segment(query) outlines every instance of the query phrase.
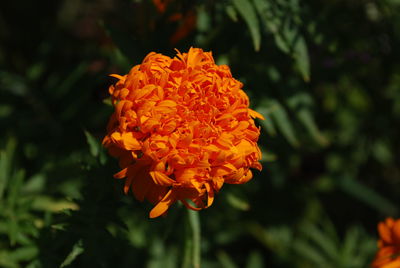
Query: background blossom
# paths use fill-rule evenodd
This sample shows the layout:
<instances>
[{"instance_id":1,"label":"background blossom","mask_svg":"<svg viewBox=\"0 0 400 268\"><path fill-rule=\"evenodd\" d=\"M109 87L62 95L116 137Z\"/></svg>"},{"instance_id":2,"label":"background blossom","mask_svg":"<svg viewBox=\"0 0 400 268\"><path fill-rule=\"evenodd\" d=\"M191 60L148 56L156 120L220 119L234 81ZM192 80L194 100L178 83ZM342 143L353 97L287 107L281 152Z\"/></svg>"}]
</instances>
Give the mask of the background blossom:
<instances>
[{"instance_id":1,"label":"background blossom","mask_svg":"<svg viewBox=\"0 0 400 268\"><path fill-rule=\"evenodd\" d=\"M380 237L378 244L378 251L375 257L374 261L372 265L375 268L396 268L400 267L400 219L387 218L386 220L378 224L378 229Z\"/></svg>"}]
</instances>

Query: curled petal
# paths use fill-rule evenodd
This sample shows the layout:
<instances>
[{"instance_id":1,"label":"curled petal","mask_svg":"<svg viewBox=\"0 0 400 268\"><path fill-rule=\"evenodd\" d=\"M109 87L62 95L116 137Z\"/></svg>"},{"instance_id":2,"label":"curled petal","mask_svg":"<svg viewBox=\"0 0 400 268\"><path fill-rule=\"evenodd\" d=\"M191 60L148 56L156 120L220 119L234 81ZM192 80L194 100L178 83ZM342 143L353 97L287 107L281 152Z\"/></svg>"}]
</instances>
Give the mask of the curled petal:
<instances>
[{"instance_id":1,"label":"curled petal","mask_svg":"<svg viewBox=\"0 0 400 268\"><path fill-rule=\"evenodd\" d=\"M151 219L159 216L165 213L168 209L171 204L175 202L175 196L172 191L173 190L169 190L168 192L163 198L160 202L158 202L156 206L151 210L149 215Z\"/></svg>"},{"instance_id":2,"label":"curled petal","mask_svg":"<svg viewBox=\"0 0 400 268\"><path fill-rule=\"evenodd\" d=\"M249 112L250 116L254 118L258 118L262 120L265 120L264 116L257 112L251 109L249 109Z\"/></svg>"},{"instance_id":3,"label":"curled petal","mask_svg":"<svg viewBox=\"0 0 400 268\"><path fill-rule=\"evenodd\" d=\"M160 186L170 186L176 182L163 173L158 171L151 171L150 174L155 184L159 185Z\"/></svg>"}]
</instances>

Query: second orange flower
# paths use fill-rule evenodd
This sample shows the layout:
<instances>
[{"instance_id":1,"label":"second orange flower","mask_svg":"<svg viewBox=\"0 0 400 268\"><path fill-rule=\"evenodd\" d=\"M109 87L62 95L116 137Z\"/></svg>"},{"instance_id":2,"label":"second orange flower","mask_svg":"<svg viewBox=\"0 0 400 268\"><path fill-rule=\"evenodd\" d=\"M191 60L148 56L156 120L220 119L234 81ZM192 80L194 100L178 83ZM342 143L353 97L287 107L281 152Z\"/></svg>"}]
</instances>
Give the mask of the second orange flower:
<instances>
[{"instance_id":1,"label":"second orange flower","mask_svg":"<svg viewBox=\"0 0 400 268\"><path fill-rule=\"evenodd\" d=\"M249 108L249 99L242 89L242 83L232 77L229 67L225 65L216 65L211 53L193 47L186 53L179 53L173 58L152 52L144 60L141 64L134 67L126 76L112 75L120 80L109 89L115 110L109 122L106 136L102 142L110 154L118 158L121 169L114 178L126 178L124 190L126 194L130 189L138 200L146 199L155 205L150 214L151 219L165 213L174 202L179 201L189 208L196 210L208 207L213 203L215 193L220 190L224 183L237 184L245 183L253 177L250 168L261 170L262 166L259 162L261 155L257 142L260 132L253 119L258 118L263 119L262 115Z\"/></svg>"},{"instance_id":2,"label":"second orange flower","mask_svg":"<svg viewBox=\"0 0 400 268\"><path fill-rule=\"evenodd\" d=\"M385 221L378 223L378 230L380 237L378 244L378 251L372 264L372 268L400 268L400 219L394 219L389 217Z\"/></svg>"}]
</instances>

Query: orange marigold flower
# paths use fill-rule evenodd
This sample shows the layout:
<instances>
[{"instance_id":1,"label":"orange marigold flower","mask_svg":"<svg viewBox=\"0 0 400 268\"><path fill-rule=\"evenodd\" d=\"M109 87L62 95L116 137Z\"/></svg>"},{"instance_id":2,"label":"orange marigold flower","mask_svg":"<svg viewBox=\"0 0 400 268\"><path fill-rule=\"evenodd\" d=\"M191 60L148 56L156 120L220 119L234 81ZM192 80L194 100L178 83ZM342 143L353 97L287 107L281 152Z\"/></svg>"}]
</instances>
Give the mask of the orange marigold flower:
<instances>
[{"instance_id":1,"label":"orange marigold flower","mask_svg":"<svg viewBox=\"0 0 400 268\"><path fill-rule=\"evenodd\" d=\"M151 219L165 213L174 202L179 201L190 209L197 210L209 207L214 199L214 194L218 192L224 183L239 184L249 181L252 177L251 167L261 171L261 153L257 145L260 129L255 126L253 118L263 119L263 116L249 108L249 99L242 89L243 84L232 77L229 67L225 65L216 65L211 53L197 48L190 48L188 53L178 53L174 58L151 52L140 65L134 66L126 76L112 75L120 80L109 88L115 110L109 121L106 138L102 142L111 155L117 157L122 170L113 176L117 179L126 178L124 190L126 194L131 189L136 198L141 201L145 199L156 205L150 212ZM189 199L195 204L190 204Z\"/></svg>"},{"instance_id":2,"label":"orange marigold flower","mask_svg":"<svg viewBox=\"0 0 400 268\"><path fill-rule=\"evenodd\" d=\"M378 244L378 251L372 264L372 267L377 268L400 268L400 219L395 220L392 218L387 218L386 220L378 224L378 230L380 237Z\"/></svg>"}]
</instances>

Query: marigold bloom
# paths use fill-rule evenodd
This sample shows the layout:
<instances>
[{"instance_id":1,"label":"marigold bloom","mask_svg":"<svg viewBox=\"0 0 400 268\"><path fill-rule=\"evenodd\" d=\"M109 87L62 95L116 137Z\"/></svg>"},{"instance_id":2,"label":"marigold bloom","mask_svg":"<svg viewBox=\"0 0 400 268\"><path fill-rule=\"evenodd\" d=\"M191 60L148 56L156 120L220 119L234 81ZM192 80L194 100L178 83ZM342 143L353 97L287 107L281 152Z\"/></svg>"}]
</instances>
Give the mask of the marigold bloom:
<instances>
[{"instance_id":1,"label":"marigold bloom","mask_svg":"<svg viewBox=\"0 0 400 268\"><path fill-rule=\"evenodd\" d=\"M111 155L117 157L122 170L113 176L118 179L126 178L124 189L125 194L131 189L136 198L141 201L145 199L156 205L150 212L151 219L165 213L173 202L180 201L188 208L198 210L209 207L214 199L214 194L218 192L224 183L243 184L252 178L251 168L261 170L261 153L257 145L260 129L255 126L253 118L263 119L262 115L250 109L248 97L242 89L242 83L232 77L229 67L225 65L216 65L211 53L192 47L187 54L178 52L174 58L151 52L140 65L134 66L126 76L112 75L120 80L109 88L115 110L110 119L103 143ZM190 204L188 200L192 201L195 205Z\"/></svg>"},{"instance_id":2,"label":"marigold bloom","mask_svg":"<svg viewBox=\"0 0 400 268\"><path fill-rule=\"evenodd\" d=\"M377 268L400 268L400 219L395 220L392 218L387 218L386 220L378 224L378 230L380 237L378 244L378 251L372 264L372 267Z\"/></svg>"}]
</instances>

